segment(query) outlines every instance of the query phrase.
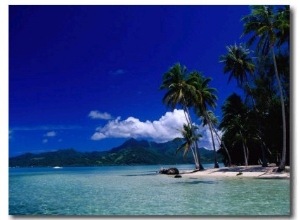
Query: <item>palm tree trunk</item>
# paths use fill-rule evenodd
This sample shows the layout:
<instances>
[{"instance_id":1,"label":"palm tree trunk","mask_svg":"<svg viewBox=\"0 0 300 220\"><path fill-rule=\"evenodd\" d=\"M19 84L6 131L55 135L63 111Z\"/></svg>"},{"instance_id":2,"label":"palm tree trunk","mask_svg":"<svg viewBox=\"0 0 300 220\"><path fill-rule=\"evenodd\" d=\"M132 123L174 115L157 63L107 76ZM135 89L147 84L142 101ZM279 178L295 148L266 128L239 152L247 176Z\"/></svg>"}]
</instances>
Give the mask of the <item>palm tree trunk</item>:
<instances>
[{"instance_id":1,"label":"palm tree trunk","mask_svg":"<svg viewBox=\"0 0 300 220\"><path fill-rule=\"evenodd\" d=\"M214 132L216 135L218 139L217 139L219 142L220 146L223 146L228 157L228 166L230 167L232 164L230 155L227 148L225 144L222 140L221 138L214 127L212 127Z\"/></svg>"},{"instance_id":2,"label":"palm tree trunk","mask_svg":"<svg viewBox=\"0 0 300 220\"><path fill-rule=\"evenodd\" d=\"M249 160L249 150L247 146L246 147L246 151L247 159L247 164Z\"/></svg>"},{"instance_id":3,"label":"palm tree trunk","mask_svg":"<svg viewBox=\"0 0 300 220\"><path fill-rule=\"evenodd\" d=\"M268 166L267 163L265 155L265 149L261 136L262 136L261 133L261 124L259 123L258 116L258 110L257 110L255 101L253 95L252 90L249 84L248 79L247 80L247 85L250 91L250 95L253 103L253 106L255 110L255 115L257 124L259 128L258 130L258 134L260 143L260 145L262 153L262 160L263 162L262 167L266 167Z\"/></svg>"},{"instance_id":4,"label":"palm tree trunk","mask_svg":"<svg viewBox=\"0 0 300 220\"><path fill-rule=\"evenodd\" d=\"M219 168L219 165L217 161L217 154L216 150L215 145L213 134L211 127L211 124L210 126L210 131L213 145L214 151L214 157L215 163L214 168Z\"/></svg>"},{"instance_id":5,"label":"palm tree trunk","mask_svg":"<svg viewBox=\"0 0 300 220\"><path fill-rule=\"evenodd\" d=\"M205 112L205 116L207 121L208 121L209 129L210 129L211 137L213 145L214 153L214 159L215 161L214 168L219 168L219 165L217 161L217 155L215 145L213 134L211 122L209 117L207 113L208 112Z\"/></svg>"},{"instance_id":6,"label":"palm tree trunk","mask_svg":"<svg viewBox=\"0 0 300 220\"><path fill-rule=\"evenodd\" d=\"M201 163L200 152L197 141L194 142L194 143L196 150L195 148L195 152L198 162L198 168L196 165L196 169L199 170L204 170L204 168ZM192 123L191 118L187 105L185 105L185 109L186 109L189 121L189 125L192 127ZM192 129L193 135L195 136L194 130ZM185 103L185 100L184 101Z\"/></svg>"},{"instance_id":7,"label":"palm tree trunk","mask_svg":"<svg viewBox=\"0 0 300 220\"><path fill-rule=\"evenodd\" d=\"M282 156L280 164L278 168L278 171L281 171L285 169L286 157L286 125L285 110L283 94L282 88L279 75L278 72L276 60L274 48L272 48L272 52L274 67L276 78L277 80L280 93L281 106L282 110L282 114L283 130L283 143Z\"/></svg>"},{"instance_id":8,"label":"palm tree trunk","mask_svg":"<svg viewBox=\"0 0 300 220\"><path fill-rule=\"evenodd\" d=\"M248 166L248 163L247 156L245 142L244 144L243 137L241 131L239 131L240 134L242 138L243 153L244 155L245 166Z\"/></svg>"},{"instance_id":9,"label":"palm tree trunk","mask_svg":"<svg viewBox=\"0 0 300 220\"><path fill-rule=\"evenodd\" d=\"M193 148L192 149L192 145L190 148L192 152L195 163L196 169L199 168L199 162L196 154ZM190 123L188 118L186 108L188 107L184 107L185 109L184 110L184 114L187 122L190 127ZM195 145L194 142L193 145Z\"/></svg>"},{"instance_id":10,"label":"palm tree trunk","mask_svg":"<svg viewBox=\"0 0 300 220\"><path fill-rule=\"evenodd\" d=\"M225 144L223 141L221 141L220 146L223 146L225 150L228 157L228 167L231 167L232 166L231 157Z\"/></svg>"},{"instance_id":11,"label":"palm tree trunk","mask_svg":"<svg viewBox=\"0 0 300 220\"><path fill-rule=\"evenodd\" d=\"M196 140L193 144L195 148L195 160L196 170L204 170L204 168L201 163L200 152L199 150L197 141ZM185 104L184 108L187 113L188 116L188 120L187 120L190 127L191 128L192 128L191 116L190 115L187 105ZM195 130L191 129L192 130L194 137L195 135L194 131ZM185 103L185 100L183 97L184 101Z\"/></svg>"}]
</instances>

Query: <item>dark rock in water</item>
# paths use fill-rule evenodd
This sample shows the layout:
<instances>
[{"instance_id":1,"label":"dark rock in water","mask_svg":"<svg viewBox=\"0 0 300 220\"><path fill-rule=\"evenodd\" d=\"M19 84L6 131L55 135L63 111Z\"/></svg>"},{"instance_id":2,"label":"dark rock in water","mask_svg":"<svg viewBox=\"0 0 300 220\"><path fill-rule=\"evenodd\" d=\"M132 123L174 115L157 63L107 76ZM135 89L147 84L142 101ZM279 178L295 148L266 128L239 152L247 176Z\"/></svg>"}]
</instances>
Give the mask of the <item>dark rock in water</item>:
<instances>
[{"instance_id":1,"label":"dark rock in water","mask_svg":"<svg viewBox=\"0 0 300 220\"><path fill-rule=\"evenodd\" d=\"M173 167L166 169L165 168L161 168L159 172L161 174L174 175L179 174L179 170L177 168Z\"/></svg>"},{"instance_id":2,"label":"dark rock in water","mask_svg":"<svg viewBox=\"0 0 300 220\"><path fill-rule=\"evenodd\" d=\"M162 167L161 169L160 167L159 173L162 174L167 174L167 170L169 169L166 169Z\"/></svg>"},{"instance_id":3,"label":"dark rock in water","mask_svg":"<svg viewBox=\"0 0 300 220\"><path fill-rule=\"evenodd\" d=\"M173 177L176 178L181 178L183 177L179 174L177 174Z\"/></svg>"},{"instance_id":4,"label":"dark rock in water","mask_svg":"<svg viewBox=\"0 0 300 220\"><path fill-rule=\"evenodd\" d=\"M177 168L173 167L171 167L170 169L169 167L167 174L179 174L179 170Z\"/></svg>"}]
</instances>

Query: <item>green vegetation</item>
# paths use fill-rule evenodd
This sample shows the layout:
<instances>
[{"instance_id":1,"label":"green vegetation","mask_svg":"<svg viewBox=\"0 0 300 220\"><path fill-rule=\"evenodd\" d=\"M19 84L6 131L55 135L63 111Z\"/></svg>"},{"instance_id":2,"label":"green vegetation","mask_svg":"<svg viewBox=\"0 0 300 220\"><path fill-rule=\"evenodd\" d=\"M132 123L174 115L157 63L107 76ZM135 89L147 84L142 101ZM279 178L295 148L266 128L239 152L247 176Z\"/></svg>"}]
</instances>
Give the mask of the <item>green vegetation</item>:
<instances>
[{"instance_id":1,"label":"green vegetation","mask_svg":"<svg viewBox=\"0 0 300 220\"><path fill-rule=\"evenodd\" d=\"M277 55L281 53L282 46L287 46L288 48L287 52L289 57L289 35L290 21L289 23L290 11L289 6L285 6L282 8L277 9L272 6L251 6L251 14L243 17L242 21L244 22L244 31L242 36L249 34L253 34L248 43L249 46L253 44L255 40L258 40L256 47L258 56L264 60L272 57L273 62L274 66L274 71L276 79L278 85L280 101L281 105L282 121L282 155L280 164L278 170L285 170L286 158L287 134L287 125L286 121L288 121L286 117L286 104L290 97L284 96L284 92L282 86L281 78L278 71L276 53L275 49L279 49L278 53ZM289 75L289 73L284 73Z\"/></svg>"},{"instance_id":2,"label":"green vegetation","mask_svg":"<svg viewBox=\"0 0 300 220\"><path fill-rule=\"evenodd\" d=\"M181 133L183 138L176 138L182 140L184 140L184 143L181 144L180 147L178 147L175 154L177 154L180 150L184 149L184 153L183 156L186 157L188 153L191 148L191 147L194 143L194 142L198 141L201 136L202 138L202 135L200 134L194 135L195 131L193 131L199 129L195 126L190 127L189 125L184 124L182 130L180 130ZM194 158L195 158L194 152L192 151Z\"/></svg>"},{"instance_id":3,"label":"green vegetation","mask_svg":"<svg viewBox=\"0 0 300 220\"><path fill-rule=\"evenodd\" d=\"M229 73L228 81L235 78L239 87L243 90L244 95L240 96L235 93L229 96L222 106L222 119L219 124L213 112L216 106L217 97L215 94L217 90L208 86L211 79L204 77L202 73L195 71L187 74L187 68L177 63L164 74L161 89L168 90L162 100L165 104L173 109L177 106L182 107L185 113L187 124L183 124L182 137L185 142L177 150L184 149L184 157L189 150L193 153L196 169L202 170L198 149L198 138L201 145L201 136L191 121L190 109L193 109L196 114L202 121L203 126L208 125L211 134L213 149L215 150L214 136L220 147L219 151L224 157L224 164L228 166L237 165L261 164L266 167L270 163L279 164L278 171L282 171L289 162L289 141L290 137L289 124L290 109L289 105L290 95L290 71L289 67L290 51L290 29L290 11L289 6L250 6L251 13L241 19L244 29L241 37L251 35L247 43L237 44L226 46L227 54L220 56L220 63L224 65L223 73ZM218 133L216 127L222 130L222 138ZM217 160L217 155L215 152L215 167L218 167ZM253 51L249 48L253 46Z\"/></svg>"},{"instance_id":4,"label":"green vegetation","mask_svg":"<svg viewBox=\"0 0 300 220\"><path fill-rule=\"evenodd\" d=\"M164 89L168 90L163 98L163 102L168 106L170 106L173 110L177 104L181 105L183 107L185 115L189 128L193 132L193 136L197 136L192 128L192 124L191 117L189 111L189 100L186 99L193 96L195 92L195 88L193 87L191 77L188 77L186 71L187 71L186 67L182 66L178 63L171 67L169 71L164 74L163 79L162 86L161 84L160 89ZM201 158L197 141L193 141L193 148L191 145L190 147L193 154L196 169L202 170L204 169L201 163Z\"/></svg>"},{"instance_id":5,"label":"green vegetation","mask_svg":"<svg viewBox=\"0 0 300 220\"><path fill-rule=\"evenodd\" d=\"M164 74L162 84L160 87L160 89L168 90L163 98L163 102L168 106L174 109L177 105L182 106L184 111L187 123L183 129L185 131L189 130L195 138L189 146L193 154L195 165L196 170L202 170L204 169L201 163L201 157L198 145L198 141L195 141L200 134L196 134L196 130L191 119L189 108L193 107L197 115L205 118L207 123L211 126L210 118L208 117L207 112L208 107L215 108L216 104L217 96L214 94L217 90L214 88L209 88L208 83L212 80L209 78L205 78L200 72L194 71L189 74L187 72L187 68L178 63L171 67L169 71ZM218 167L216 156L215 145L214 147L215 155L215 167ZM185 139L187 137L182 137Z\"/></svg>"},{"instance_id":6,"label":"green vegetation","mask_svg":"<svg viewBox=\"0 0 300 220\"><path fill-rule=\"evenodd\" d=\"M193 162L192 156L188 153L185 159L181 156L176 156L175 153L176 147L182 143L181 140L176 140L164 143L156 143L143 140L139 141L131 138L120 146L107 151L100 152L96 151L92 152L79 152L72 149L60 150L53 152L49 152L38 154L27 153L20 156L9 158L9 167L44 167L51 166L49 167L59 166L63 167L72 166L94 166L117 165L133 165L170 164L185 164ZM206 163L211 163L214 157L213 152L202 148L201 151L202 155L201 160ZM222 159L221 154L218 159Z\"/></svg>"}]
</instances>

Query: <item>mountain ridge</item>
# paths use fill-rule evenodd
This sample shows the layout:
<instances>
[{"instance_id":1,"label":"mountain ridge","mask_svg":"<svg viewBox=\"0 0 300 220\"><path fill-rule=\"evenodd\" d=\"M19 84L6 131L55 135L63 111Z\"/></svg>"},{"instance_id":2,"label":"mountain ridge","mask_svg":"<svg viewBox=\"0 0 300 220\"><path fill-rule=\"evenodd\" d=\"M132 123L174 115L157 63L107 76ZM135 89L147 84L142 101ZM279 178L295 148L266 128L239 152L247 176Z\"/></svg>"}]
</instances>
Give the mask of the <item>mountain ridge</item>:
<instances>
[{"instance_id":1,"label":"mountain ridge","mask_svg":"<svg viewBox=\"0 0 300 220\"><path fill-rule=\"evenodd\" d=\"M79 152L74 149L63 149L55 151L36 154L32 153L27 153L17 156L9 158L9 167L36 167L59 166L95 166L118 165L143 165L166 164L164 165L173 164L195 163L190 152L185 159L180 151L176 156L175 152L178 146L180 146L181 141L177 140L169 141L164 143L160 143L144 140L138 140L131 138L119 146L106 151ZM200 148L202 163L214 163L214 152L203 148ZM221 161L222 157L218 155L219 161Z\"/></svg>"}]
</instances>

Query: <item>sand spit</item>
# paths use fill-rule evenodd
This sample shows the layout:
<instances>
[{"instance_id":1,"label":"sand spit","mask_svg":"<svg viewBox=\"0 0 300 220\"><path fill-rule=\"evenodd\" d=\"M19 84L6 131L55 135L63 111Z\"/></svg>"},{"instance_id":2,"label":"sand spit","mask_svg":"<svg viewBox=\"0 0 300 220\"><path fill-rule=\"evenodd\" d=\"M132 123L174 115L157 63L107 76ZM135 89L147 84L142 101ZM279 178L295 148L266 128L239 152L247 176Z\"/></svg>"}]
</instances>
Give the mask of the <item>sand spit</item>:
<instances>
[{"instance_id":1,"label":"sand spit","mask_svg":"<svg viewBox=\"0 0 300 220\"><path fill-rule=\"evenodd\" d=\"M278 167L274 166L263 167L260 165L253 165L249 166L240 166L230 167L212 168L206 169L202 171L197 171L195 172L191 170L190 171L186 171L180 172L180 174L183 178L186 177L188 178L191 177L195 178L200 177L209 177L207 176L214 177L244 177L265 178L271 178L275 179L280 178L290 178L290 167L286 166L286 167L285 171L279 172L276 171Z\"/></svg>"}]
</instances>

